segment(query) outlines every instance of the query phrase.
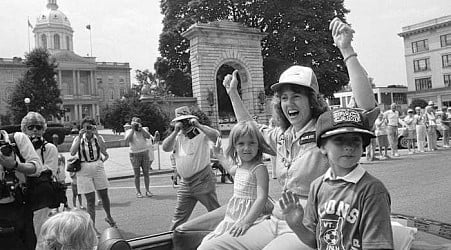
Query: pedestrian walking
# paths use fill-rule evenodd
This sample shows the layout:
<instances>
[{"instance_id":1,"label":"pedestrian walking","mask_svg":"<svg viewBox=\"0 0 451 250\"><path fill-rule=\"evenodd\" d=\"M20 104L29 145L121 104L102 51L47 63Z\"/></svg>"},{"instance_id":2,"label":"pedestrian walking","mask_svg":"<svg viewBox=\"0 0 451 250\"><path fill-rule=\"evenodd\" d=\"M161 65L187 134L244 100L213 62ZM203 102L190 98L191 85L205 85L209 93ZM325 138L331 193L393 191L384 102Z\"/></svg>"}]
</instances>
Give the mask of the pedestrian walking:
<instances>
[{"instance_id":1,"label":"pedestrian walking","mask_svg":"<svg viewBox=\"0 0 451 250\"><path fill-rule=\"evenodd\" d=\"M186 105L175 109L175 118L171 121L174 125L174 129L170 135L163 141L162 147L165 152L173 152L176 163L177 173L182 177L177 190L177 202L174 215L172 221L171 230L173 230L179 225L187 221L193 210L195 205L199 201L206 207L209 212L219 207L216 192L215 182L216 179L211 168L210 149L209 142L216 142L219 135L219 131L208 126L199 123L198 117L191 114L190 110Z\"/></svg>"},{"instance_id":2,"label":"pedestrian walking","mask_svg":"<svg viewBox=\"0 0 451 250\"><path fill-rule=\"evenodd\" d=\"M153 138L147 129L143 129L141 119L137 117L133 117L131 121L131 129L128 129L125 133L125 141L129 143L129 148L130 152L129 155L134 174L134 178L136 193L136 198L143 198L140 188L140 181L141 169L144 177L145 193L145 197L152 197L153 195L149 189L150 182L149 173L149 169L151 165L148 140L153 142ZM151 151L153 156L153 148Z\"/></svg>"}]
</instances>

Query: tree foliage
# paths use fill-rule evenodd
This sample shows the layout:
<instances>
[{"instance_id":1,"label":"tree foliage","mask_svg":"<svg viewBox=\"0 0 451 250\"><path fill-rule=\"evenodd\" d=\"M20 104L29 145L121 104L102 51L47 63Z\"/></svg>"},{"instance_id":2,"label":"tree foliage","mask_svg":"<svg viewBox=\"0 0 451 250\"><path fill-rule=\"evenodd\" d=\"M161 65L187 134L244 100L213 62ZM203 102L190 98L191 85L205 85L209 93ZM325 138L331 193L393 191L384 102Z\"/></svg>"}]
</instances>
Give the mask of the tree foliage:
<instances>
[{"instance_id":1,"label":"tree foliage","mask_svg":"<svg viewBox=\"0 0 451 250\"><path fill-rule=\"evenodd\" d=\"M240 0L218 0L214 1L202 0L161 0L161 8L164 16L163 23L163 31L160 37L160 44L159 49L162 56L166 58L170 69L178 68L190 74L189 51L189 41L180 34L188 29L194 23L199 22L203 23L220 20L230 20L242 23L249 27L256 28L268 34L262 41L262 51L264 71L264 82L266 93L270 93L269 86L278 81L278 75L291 65L296 64L312 67L317 76L321 92L327 96L330 96L348 82L347 72L338 48L333 45L333 39L328 28L330 22L336 15L345 21L344 14L349 12L343 7L343 0L258 0L254 1Z\"/></svg>"},{"instance_id":2,"label":"tree foliage","mask_svg":"<svg viewBox=\"0 0 451 250\"><path fill-rule=\"evenodd\" d=\"M26 98L30 98L29 110L39 112L48 120L51 116L58 117L60 111L59 106L62 102L60 97L60 93L55 76L57 66L54 59L46 49L40 48L36 48L25 55L25 64L28 69L15 87L9 103L13 117L14 123L20 123L21 119L27 114L27 108L24 99Z\"/></svg>"},{"instance_id":3,"label":"tree foliage","mask_svg":"<svg viewBox=\"0 0 451 250\"><path fill-rule=\"evenodd\" d=\"M179 68L175 67L170 68L168 59L159 57L155 63L154 67L156 74L156 76L159 80L159 87L163 88L167 93L172 94L176 96L192 96L192 91L191 76L186 67L183 70Z\"/></svg>"},{"instance_id":4,"label":"tree foliage","mask_svg":"<svg viewBox=\"0 0 451 250\"><path fill-rule=\"evenodd\" d=\"M409 106L409 108L414 109L416 108L414 107L421 107L423 110L428 104L428 102L426 100L417 98L412 100Z\"/></svg>"},{"instance_id":5,"label":"tree foliage","mask_svg":"<svg viewBox=\"0 0 451 250\"><path fill-rule=\"evenodd\" d=\"M169 116L161 108L161 107L152 103L143 103L139 101L139 96L134 95L133 93L129 93L123 99L117 100L109 108L104 110L105 118L105 126L113 129L117 131L123 131L123 126L126 122L130 123L132 117L136 116L141 118L143 127L149 127L149 131L153 134L157 130L161 132L167 130L169 125Z\"/></svg>"}]
</instances>

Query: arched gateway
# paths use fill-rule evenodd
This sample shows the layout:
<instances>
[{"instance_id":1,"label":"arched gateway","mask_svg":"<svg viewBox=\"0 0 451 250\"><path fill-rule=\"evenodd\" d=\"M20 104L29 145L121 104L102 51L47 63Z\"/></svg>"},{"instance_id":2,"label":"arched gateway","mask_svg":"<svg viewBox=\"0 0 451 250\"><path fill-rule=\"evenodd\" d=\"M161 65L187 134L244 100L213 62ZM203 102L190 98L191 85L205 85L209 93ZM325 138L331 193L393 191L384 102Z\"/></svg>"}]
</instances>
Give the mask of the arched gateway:
<instances>
[{"instance_id":1,"label":"arched gateway","mask_svg":"<svg viewBox=\"0 0 451 250\"><path fill-rule=\"evenodd\" d=\"M267 35L256 29L246 27L241 24L229 21L217 21L208 24L199 23L192 26L186 31L182 35L190 40L190 56L192 79L193 96L197 101L198 106L209 116L213 123L212 125L223 130L228 130L234 121L233 112L229 99L222 85L223 75L232 73L236 68L239 72L242 99L251 114L259 117L259 122L266 122L267 120L263 79L263 59L261 53L261 39Z\"/></svg>"}]
</instances>

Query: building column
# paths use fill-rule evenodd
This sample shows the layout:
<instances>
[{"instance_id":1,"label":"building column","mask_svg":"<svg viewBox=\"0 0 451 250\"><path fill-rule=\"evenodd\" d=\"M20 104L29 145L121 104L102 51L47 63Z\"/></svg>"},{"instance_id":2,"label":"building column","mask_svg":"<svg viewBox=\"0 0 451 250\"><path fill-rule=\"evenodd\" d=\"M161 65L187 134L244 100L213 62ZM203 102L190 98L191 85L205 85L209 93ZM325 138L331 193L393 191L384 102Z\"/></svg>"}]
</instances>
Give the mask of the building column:
<instances>
[{"instance_id":1,"label":"building column","mask_svg":"<svg viewBox=\"0 0 451 250\"><path fill-rule=\"evenodd\" d=\"M90 84L91 90L91 96L97 96L97 85L95 77L95 71L93 70L89 71L91 72L91 86Z\"/></svg>"},{"instance_id":2,"label":"building column","mask_svg":"<svg viewBox=\"0 0 451 250\"><path fill-rule=\"evenodd\" d=\"M97 122L100 126L100 115L99 104L95 104L95 117L97 120Z\"/></svg>"},{"instance_id":3,"label":"building column","mask_svg":"<svg viewBox=\"0 0 451 250\"><path fill-rule=\"evenodd\" d=\"M60 70L58 70L58 82L57 80L58 84L58 88L60 89L61 92L62 90L62 71Z\"/></svg>"},{"instance_id":4,"label":"building column","mask_svg":"<svg viewBox=\"0 0 451 250\"><path fill-rule=\"evenodd\" d=\"M77 77L76 77L77 79L76 84L77 88L77 92L78 96L81 96L80 86L79 84L80 76L80 72L78 69L76 72Z\"/></svg>"},{"instance_id":5,"label":"building column","mask_svg":"<svg viewBox=\"0 0 451 250\"><path fill-rule=\"evenodd\" d=\"M77 96L78 94L77 90L76 75L76 71L74 70L72 71L73 75L73 96Z\"/></svg>"},{"instance_id":6,"label":"building column","mask_svg":"<svg viewBox=\"0 0 451 250\"><path fill-rule=\"evenodd\" d=\"M79 120L79 113L78 106L80 105L75 104L73 109L74 111L74 118L75 120Z\"/></svg>"}]
</instances>

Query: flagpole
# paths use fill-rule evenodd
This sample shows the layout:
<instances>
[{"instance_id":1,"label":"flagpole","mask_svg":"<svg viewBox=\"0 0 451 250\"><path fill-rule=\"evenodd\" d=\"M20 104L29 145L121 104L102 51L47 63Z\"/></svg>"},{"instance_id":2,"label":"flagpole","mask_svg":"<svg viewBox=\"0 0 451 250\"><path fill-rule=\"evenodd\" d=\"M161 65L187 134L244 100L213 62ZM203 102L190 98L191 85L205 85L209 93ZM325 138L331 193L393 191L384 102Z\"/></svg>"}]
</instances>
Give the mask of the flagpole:
<instances>
[{"instance_id":1,"label":"flagpole","mask_svg":"<svg viewBox=\"0 0 451 250\"><path fill-rule=\"evenodd\" d=\"M90 45L91 57L93 57L92 52L92 40L91 31L91 27L89 28L90 36Z\"/></svg>"},{"instance_id":2,"label":"flagpole","mask_svg":"<svg viewBox=\"0 0 451 250\"><path fill-rule=\"evenodd\" d=\"M28 36L28 40L29 54L31 49L30 42L30 24L29 17L27 17L27 22L28 20L27 25Z\"/></svg>"}]
</instances>

